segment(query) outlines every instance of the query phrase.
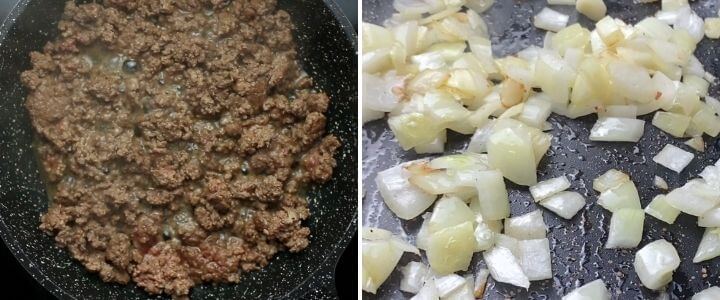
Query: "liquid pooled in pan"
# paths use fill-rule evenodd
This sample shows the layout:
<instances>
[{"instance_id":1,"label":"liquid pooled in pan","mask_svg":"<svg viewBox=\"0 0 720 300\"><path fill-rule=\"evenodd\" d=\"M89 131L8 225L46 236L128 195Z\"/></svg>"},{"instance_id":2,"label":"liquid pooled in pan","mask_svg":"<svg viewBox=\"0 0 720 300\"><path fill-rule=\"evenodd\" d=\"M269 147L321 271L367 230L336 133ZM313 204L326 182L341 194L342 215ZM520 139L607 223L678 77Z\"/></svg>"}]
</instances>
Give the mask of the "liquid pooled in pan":
<instances>
[{"instance_id":1,"label":"liquid pooled in pan","mask_svg":"<svg viewBox=\"0 0 720 300\"><path fill-rule=\"evenodd\" d=\"M59 28L59 38L31 56L33 68L21 76L29 92L26 103L38 136L37 149L53 200L47 213L41 217L41 229L55 236L55 240L88 269L109 282L128 283L132 281L150 293L166 293L175 296L187 295L191 286L203 282L239 282L242 273L263 267L279 251L299 252L308 246L309 229L300 223L309 216L307 201L302 192L309 184L326 182L332 175L334 151L341 145L336 137L325 134L325 112L330 102L326 94L311 89L312 83L299 67L289 14L275 8L275 0L245 1L191 0L169 1L107 0L104 4L67 4Z\"/></svg>"}]
</instances>

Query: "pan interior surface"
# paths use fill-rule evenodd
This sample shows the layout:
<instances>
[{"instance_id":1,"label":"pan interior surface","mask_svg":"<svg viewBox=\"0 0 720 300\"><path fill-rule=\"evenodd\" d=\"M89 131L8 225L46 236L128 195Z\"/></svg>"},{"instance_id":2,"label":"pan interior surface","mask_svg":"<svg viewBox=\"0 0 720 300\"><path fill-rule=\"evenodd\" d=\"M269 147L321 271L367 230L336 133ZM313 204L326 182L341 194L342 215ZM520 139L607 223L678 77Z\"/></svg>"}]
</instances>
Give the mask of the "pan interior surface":
<instances>
[{"instance_id":1,"label":"pan interior surface","mask_svg":"<svg viewBox=\"0 0 720 300\"><path fill-rule=\"evenodd\" d=\"M599 278L603 279L614 298L629 299L655 299L660 293L642 287L632 265L637 249L604 249L611 214L595 203L598 195L592 188L592 180L609 169L616 168L629 174L638 187L643 208L656 194L665 193L653 186L654 175L663 177L672 189L680 186L720 158L720 148L716 139L705 137L706 151L702 153L694 151L695 159L680 175L652 162L651 158L669 143L679 146L686 140L673 138L650 124L652 118L651 114L640 118L646 121L645 134L639 143L601 143L589 141L588 136L596 117L590 116L573 120L555 115L551 117L553 139L551 149L539 164L538 179L543 180L564 175L573 183L570 189L585 195L588 204L572 220L565 220L535 204L526 187L508 184L512 216L542 209L548 229L552 258L553 280L533 281L529 290L490 280L485 293L485 299L558 299L577 287ZM402 150L383 119L363 125L363 226L381 227L396 233L404 233L413 245L422 221L420 217L407 221L401 221L385 206L375 184L375 177L378 172L406 161L428 156ZM708 287L720 284L720 261L716 259L696 264L691 262L704 230L697 226L695 217L683 213L672 226L651 217L646 217L641 246L663 237L677 248L682 261L666 291L671 299L688 299L694 294ZM482 15L488 25L495 56L499 57L515 53L532 45L542 45L545 31L533 28L532 18L546 5L546 1L498 1ZM634 1L606 0L609 15L633 24L659 11L660 3L639 4ZM393 14L392 1L363 0L363 21L379 24ZM402 274L396 269L375 295L363 293L363 299L406 299L410 295L399 291ZM720 75L720 63L717 59L717 42L704 38L695 53L709 73ZM445 154L462 152L470 137L448 132ZM690 4L701 17L717 16L718 4L714 1L695 1ZM591 29L593 22L579 15L573 6L552 6L560 12L571 16L568 24L579 23ZM477 270L483 267L482 255L476 253L469 270ZM419 256L406 253L397 266L402 266L411 261L422 260ZM710 95L718 95L718 88L715 84L710 91Z\"/></svg>"},{"instance_id":2,"label":"pan interior surface","mask_svg":"<svg viewBox=\"0 0 720 300\"><path fill-rule=\"evenodd\" d=\"M189 295L194 299L235 298L239 297L256 299L297 298L333 285L333 272L338 258L356 230L355 224L357 201L356 185L357 175L355 150L357 146L357 108L356 39L348 22L333 4L318 0L279 0L278 7L290 12L295 28L295 35L303 68L314 78L315 86L329 95L332 100L328 113L327 131L337 136L343 144L336 156L337 164L332 181L309 190L311 216L307 222L312 232L310 246L302 252L294 254L286 253L279 254L262 270L244 274L239 284L207 284L196 286ZM48 201L44 184L40 177L38 161L32 148L33 130L23 104L26 93L19 79L22 72L30 68L29 52L41 50L45 43L57 36L57 25L63 11L64 1L21 1L0 30L0 129L0 226L0 235L17 258L33 277L57 297L65 299L147 299L149 295L134 285L105 284L96 274L89 273L64 250L55 246L53 238L38 230L39 216L47 210Z\"/></svg>"}]
</instances>

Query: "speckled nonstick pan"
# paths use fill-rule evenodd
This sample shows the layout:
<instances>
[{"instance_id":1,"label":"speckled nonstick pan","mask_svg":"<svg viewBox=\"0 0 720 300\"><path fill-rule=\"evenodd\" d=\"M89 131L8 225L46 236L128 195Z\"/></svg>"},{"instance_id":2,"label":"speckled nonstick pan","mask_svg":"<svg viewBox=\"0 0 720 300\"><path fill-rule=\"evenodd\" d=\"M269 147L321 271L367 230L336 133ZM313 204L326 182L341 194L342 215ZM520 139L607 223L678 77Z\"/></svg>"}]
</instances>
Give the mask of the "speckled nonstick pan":
<instances>
[{"instance_id":1,"label":"speckled nonstick pan","mask_svg":"<svg viewBox=\"0 0 720 300\"><path fill-rule=\"evenodd\" d=\"M331 96L332 103L328 113L328 131L339 137L343 144L336 157L338 163L332 181L309 191L312 215L306 223L312 231L310 247L297 254L281 253L263 270L245 274L239 284L206 284L193 288L190 297L194 299L270 299L285 298L330 299L337 298L334 283L334 270L338 259L356 231L357 183L357 105L357 38L351 25L332 0L279 0L279 7L289 12L296 27L295 34L304 68L315 80L317 86ZM53 239L37 229L40 214L47 210L47 197L38 170L38 163L31 147L33 130L23 104L26 93L19 79L21 72L30 68L28 53L40 49L57 34L57 23L64 8L64 1L41 0L37 1L21 1L0 28L0 235L11 251L30 274L54 295L62 299L143 299L151 297L135 285L121 285L102 282L97 275L88 272L65 251L55 246Z\"/></svg>"},{"instance_id":2,"label":"speckled nonstick pan","mask_svg":"<svg viewBox=\"0 0 720 300\"><path fill-rule=\"evenodd\" d=\"M510 296L519 299L557 299L579 285L601 277L616 299L654 299L658 294L642 287L632 265L637 249L625 250L604 249L610 214L596 204L597 193L592 190L592 180L607 169L617 168L628 172L638 187L643 207L660 191L652 186L655 173L666 179L672 188L682 185L720 157L720 150L715 145L716 139L706 138L707 148L706 153L697 153L693 162L679 175L656 164L651 159L665 144L670 143L686 149L681 140L670 137L650 124L651 115L642 117L646 122L645 134L639 143L596 143L588 140L589 130L597 117L591 116L573 120L553 115L551 119L553 139L551 149L541 163L538 171L539 179L545 179L566 174L573 183L571 189L586 195L589 204L569 222L544 209L544 218L549 227L549 237L553 254L553 279L533 282L529 291L502 283L491 283L486 294L488 299L503 299ZM377 226L399 232L406 232L412 242L420 226L419 219L401 223L384 205L374 182L376 173L399 162L412 160L418 157L414 152L402 151L383 120L364 125L363 142L363 180L364 184L363 225ZM676 247L683 261L667 288L671 299L689 299L695 293L711 285L720 285L720 257L695 265L691 261L703 232L696 224L696 218L683 213L673 225L668 225L650 216L646 216L642 246L659 238L667 239ZM546 1L496 0L494 6L484 16L490 28L495 55L513 54L530 45L541 45L545 31L535 29L531 23L532 17L546 5ZM605 0L610 15L634 23L659 10L659 2L651 4L636 4L631 0ZM701 41L696 54L709 72L720 76L719 42L706 40ZM526 188L508 184L512 216L538 209ZM363 0L363 21L377 23L387 18L392 12L391 1L379 0ZM375 296L364 293L363 299L405 299L411 296L398 291L401 274L396 270ZM691 2L694 10L702 17L717 16L718 1L699 0ZM470 137L451 133L445 153L457 152L464 148ZM584 17L579 17L572 6L556 6L552 7L571 16L571 24L579 20L585 27L591 26L591 22ZM421 258L406 253L399 265ZM481 255L476 253L472 265L482 265ZM718 96L718 86L712 86L711 95Z\"/></svg>"}]
</instances>

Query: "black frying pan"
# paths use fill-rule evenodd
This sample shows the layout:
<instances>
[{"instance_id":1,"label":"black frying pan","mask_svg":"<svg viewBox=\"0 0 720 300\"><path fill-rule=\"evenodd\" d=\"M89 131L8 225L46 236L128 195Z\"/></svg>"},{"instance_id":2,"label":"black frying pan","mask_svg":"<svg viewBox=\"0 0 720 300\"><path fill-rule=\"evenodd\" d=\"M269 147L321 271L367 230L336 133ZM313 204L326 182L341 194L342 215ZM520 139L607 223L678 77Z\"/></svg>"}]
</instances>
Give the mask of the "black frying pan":
<instances>
[{"instance_id":1,"label":"black frying pan","mask_svg":"<svg viewBox=\"0 0 720 300\"><path fill-rule=\"evenodd\" d=\"M652 186L655 173L666 179L672 189L678 187L720 158L720 145L715 145L718 139L704 138L708 149L703 153L697 153L693 162L679 175L654 163L651 159L665 144L670 143L686 149L681 140L673 138L651 125L652 114L641 117L646 121L645 134L639 143L599 143L589 141L588 134L597 117L589 116L574 120L554 115L549 119L553 125L552 147L539 166L538 174L540 180L567 174L573 183L572 189L586 195L588 205L571 220L567 221L544 209L544 218L550 230L548 234L553 255L553 280L533 281L529 291L503 283L491 283L485 295L487 299L558 299L580 285L599 278L604 280L615 299L654 299L659 295L642 287L632 265L637 249L624 250L604 249L610 217L609 213L596 204L597 194L592 188L592 180L610 168L617 168L629 173L639 190L643 207L660 191ZM375 226L406 233L412 243L421 223L418 218L405 222L399 221L384 205L374 182L376 173L404 161L419 158L414 152L402 151L383 119L363 125L363 178L365 193L363 201L363 226ZM668 225L650 216L645 217L644 237L639 247L660 238L670 241L677 249L683 261L666 290L671 299L690 299L693 294L711 285L720 285L720 257L696 265L691 262L703 232L696 224L696 218L682 213L673 225ZM545 32L532 26L532 17L546 5L547 1L498 0L483 16L488 24L496 57L512 54L531 45L541 45ZM634 24L659 10L660 2L649 4L637 4L630 0L605 0L610 15ZM695 54L709 72L720 76L720 61L718 54L718 42L704 39ZM526 187L508 184L512 216L537 209ZM363 18L365 22L380 23L393 13L391 1L375 0L363 0ZM362 298L375 299L405 299L410 295L399 292L400 272L396 270L375 296L365 293ZM717 16L718 8L717 1L700 0L692 2L693 9L702 17ZM449 133L446 154L463 150L470 137ZM579 17L572 6L554 6L553 8L571 16L570 23L579 22L590 29L592 23L586 17ZM470 268L482 267L483 263L480 255L476 254ZM406 253L399 265L421 258ZM711 88L710 94L717 97L719 90L717 84Z\"/></svg>"},{"instance_id":2,"label":"black frying pan","mask_svg":"<svg viewBox=\"0 0 720 300\"><path fill-rule=\"evenodd\" d=\"M263 270L244 274L240 284L201 285L193 288L190 295L192 299L268 299L285 298L330 299L337 298L334 282L334 269L339 257L356 231L357 185L356 151L357 143L357 75L356 33L332 0L279 0L279 7L289 12L296 28L295 35L304 68L314 79L317 87L329 94L333 102L328 112L327 131L339 137L343 144L336 156L337 164L333 180L309 191L311 216L307 223L312 232L310 247L297 254L281 253ZM30 68L29 53L40 49L57 34L57 23L64 8L64 1L42 0L34 1L22 0L14 9L5 23L0 26L0 236L25 269L44 287L60 299L142 299L150 296L136 286L105 283L71 259L67 252L55 246L52 237L46 235L38 229L40 214L47 210L47 196L40 176L35 154L32 148L33 130L23 104L26 93L19 79L21 72Z\"/></svg>"}]
</instances>

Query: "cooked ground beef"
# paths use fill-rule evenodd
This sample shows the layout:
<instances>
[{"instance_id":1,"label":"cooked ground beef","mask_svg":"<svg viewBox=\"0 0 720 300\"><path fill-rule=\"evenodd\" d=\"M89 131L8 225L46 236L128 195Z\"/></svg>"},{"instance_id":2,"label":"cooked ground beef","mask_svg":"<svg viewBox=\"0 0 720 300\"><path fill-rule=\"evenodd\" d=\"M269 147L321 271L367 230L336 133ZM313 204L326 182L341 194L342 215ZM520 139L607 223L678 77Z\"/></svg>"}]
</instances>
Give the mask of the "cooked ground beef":
<instances>
[{"instance_id":1,"label":"cooked ground beef","mask_svg":"<svg viewBox=\"0 0 720 300\"><path fill-rule=\"evenodd\" d=\"M31 53L32 68L21 76L29 92L26 103L38 136L37 149L53 200L47 213L42 216L40 228L55 236L56 241L92 272L97 272L104 281L127 283L133 281L150 293L165 293L175 296L187 295L191 286L203 282L238 282L242 273L264 267L277 251L300 251L308 246L309 229L301 224L309 215L308 204L302 193L306 185L328 181L336 162L332 157L340 145L338 138L324 133L329 97L313 90L311 80L299 69L289 14L276 8L275 0L190 0L164 1L107 0L102 4L95 3L78 5L68 1L60 26L60 39L47 44L42 52Z\"/></svg>"}]
</instances>

